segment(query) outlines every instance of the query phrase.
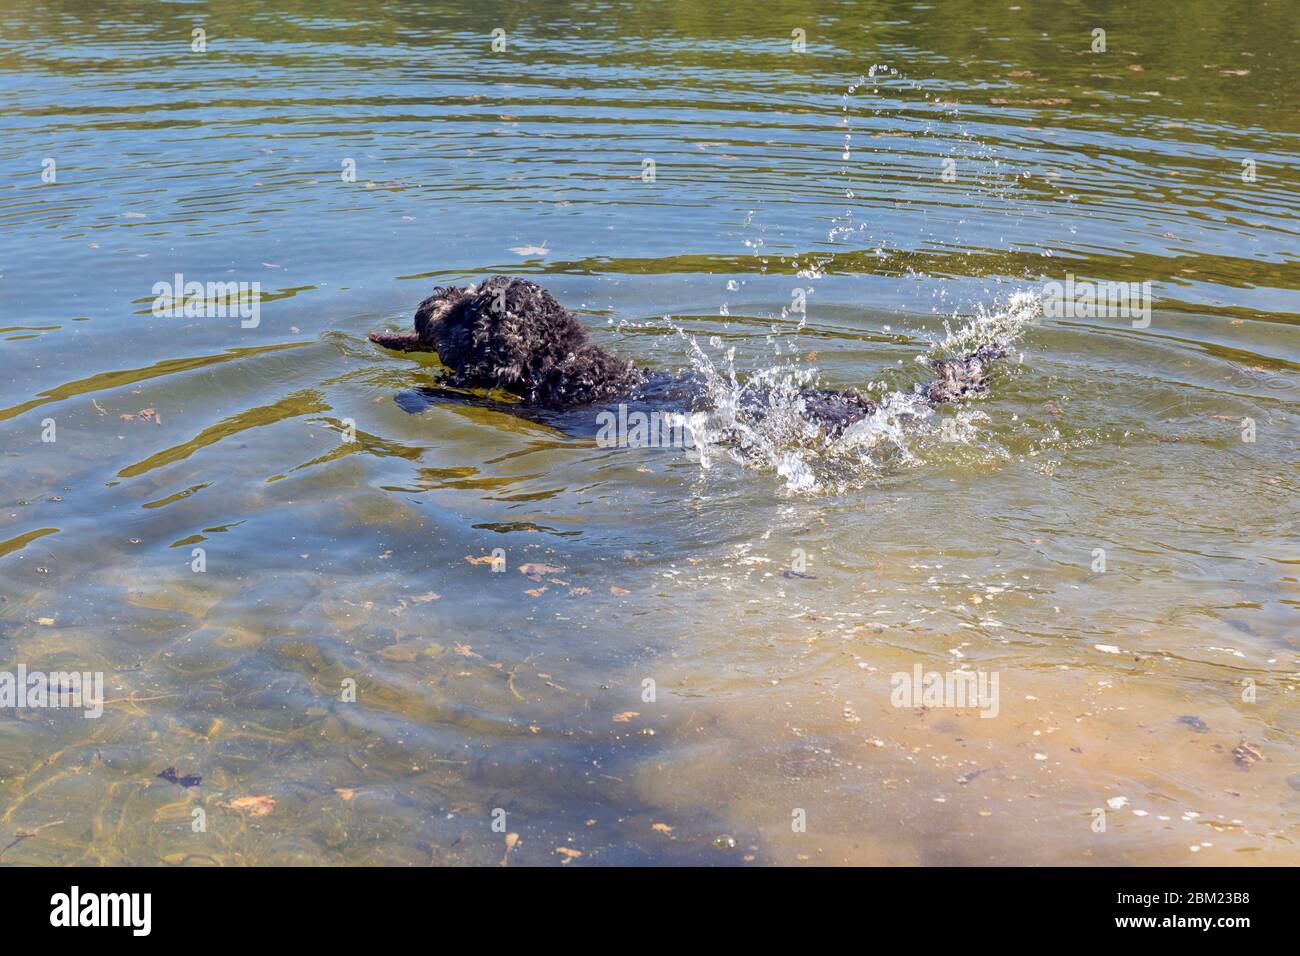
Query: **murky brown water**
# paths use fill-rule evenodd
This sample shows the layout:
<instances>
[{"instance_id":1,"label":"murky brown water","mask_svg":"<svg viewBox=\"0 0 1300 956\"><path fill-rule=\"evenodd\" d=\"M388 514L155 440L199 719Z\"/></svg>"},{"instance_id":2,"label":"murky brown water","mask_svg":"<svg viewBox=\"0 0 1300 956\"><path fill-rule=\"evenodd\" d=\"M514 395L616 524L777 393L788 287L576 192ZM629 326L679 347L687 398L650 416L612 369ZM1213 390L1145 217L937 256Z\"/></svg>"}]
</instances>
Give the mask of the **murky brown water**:
<instances>
[{"instance_id":1,"label":"murky brown water","mask_svg":"<svg viewBox=\"0 0 1300 956\"><path fill-rule=\"evenodd\" d=\"M0 304L0 670L103 672L105 712L0 708L0 864L41 863L1144 863L1298 863L1296 446L1298 373L1296 31L1286 3L1050 5L781 3L721 12L712 5L324 3L261 5L23 4L0 1ZM915 363L945 331L1067 275L1153 284L1149 327L1114 317L1035 317L984 400L834 456L774 441L747 451L603 448L582 427L560 429L484 408L445 404L407 415L393 396L437 378L436 359L377 351L365 333L402 324L433 284L503 272L530 274L581 314L603 343L658 369L709 362L740 375L815 365L824 385L906 389L926 375ZM260 319L154 317L152 288L174 277L262 283ZM997 707L896 706L892 676L916 669L997 675ZM194 788L158 778L166 768L203 778ZM793 289L807 289L807 316L790 313ZM189 50L194 27L207 28L207 52ZM1108 53L1090 52L1096 27L1108 30Z\"/></svg>"}]
</instances>

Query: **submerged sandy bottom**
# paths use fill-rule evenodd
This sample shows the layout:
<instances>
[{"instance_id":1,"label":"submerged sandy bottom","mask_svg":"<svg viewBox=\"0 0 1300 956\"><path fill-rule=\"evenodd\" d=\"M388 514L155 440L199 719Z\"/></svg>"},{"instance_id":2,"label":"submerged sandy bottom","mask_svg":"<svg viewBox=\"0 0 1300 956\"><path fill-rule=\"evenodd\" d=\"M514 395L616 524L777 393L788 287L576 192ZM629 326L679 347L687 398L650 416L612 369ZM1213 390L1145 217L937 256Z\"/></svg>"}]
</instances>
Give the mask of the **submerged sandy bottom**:
<instances>
[{"instance_id":1,"label":"submerged sandy bottom","mask_svg":"<svg viewBox=\"0 0 1300 956\"><path fill-rule=\"evenodd\" d=\"M351 330L305 345L292 363L276 352L224 364L207 382L180 373L77 404L59 452L31 470L7 521L0 632L8 658L34 668L104 671L107 701L102 719L49 710L8 711L0 723L0 838L5 863L429 863L1294 864L1300 791L1296 745L1293 541L1278 520L1292 501L1277 430L1252 448L1241 444L1235 418L1254 405L1270 429L1284 429L1293 412L1248 381L1213 389L1234 367L1159 343L1110 371L1107 333L1038 325L977 410L985 417L963 442L922 441L838 490L795 489L767 463L717 456L707 470L681 449L598 449L592 440L490 411L450 405L407 416L391 397L425 372L355 345ZM897 700L892 675L971 671L997 678L996 707ZM818 340L824 379L849 378L864 360L862 338L827 328ZM870 342L865 360L884 370L925 343ZM158 408L163 424L118 421L119 406ZM354 418L359 441L341 446L336 422ZM191 788L158 777L168 766L202 781ZM667 365L680 336L653 338ZM1162 361L1193 384L1161 384ZM205 549L206 571L193 571L193 547Z\"/></svg>"}]
</instances>

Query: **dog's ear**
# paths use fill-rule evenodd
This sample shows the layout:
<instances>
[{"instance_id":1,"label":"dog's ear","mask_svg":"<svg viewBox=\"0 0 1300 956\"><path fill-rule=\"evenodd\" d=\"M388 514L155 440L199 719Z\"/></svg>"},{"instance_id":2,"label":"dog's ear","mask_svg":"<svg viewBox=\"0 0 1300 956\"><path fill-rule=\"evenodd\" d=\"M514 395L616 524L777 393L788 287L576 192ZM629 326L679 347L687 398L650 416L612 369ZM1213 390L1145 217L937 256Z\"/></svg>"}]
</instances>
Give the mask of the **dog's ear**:
<instances>
[{"instance_id":1,"label":"dog's ear","mask_svg":"<svg viewBox=\"0 0 1300 956\"><path fill-rule=\"evenodd\" d=\"M466 388L496 387L511 391L528 401L560 407L577 403L636 384L640 380L631 361L616 358L591 344L585 326L542 287L526 279L494 276L477 286L455 291L456 297L436 295L425 301L417 318L417 327L434 339L441 360L450 370L447 383Z\"/></svg>"},{"instance_id":2,"label":"dog's ear","mask_svg":"<svg viewBox=\"0 0 1300 956\"><path fill-rule=\"evenodd\" d=\"M438 327L445 323L453 322L463 310L468 298L467 292L463 287L437 287L433 294L420 303L414 318L415 329L422 343L435 350L439 350L439 340L445 338L447 330Z\"/></svg>"},{"instance_id":3,"label":"dog's ear","mask_svg":"<svg viewBox=\"0 0 1300 956\"><path fill-rule=\"evenodd\" d=\"M478 286L465 305L467 323L471 328L472 346L467 373L509 389L529 392L558 362L586 344L586 329L544 289L529 280L495 276Z\"/></svg>"}]
</instances>

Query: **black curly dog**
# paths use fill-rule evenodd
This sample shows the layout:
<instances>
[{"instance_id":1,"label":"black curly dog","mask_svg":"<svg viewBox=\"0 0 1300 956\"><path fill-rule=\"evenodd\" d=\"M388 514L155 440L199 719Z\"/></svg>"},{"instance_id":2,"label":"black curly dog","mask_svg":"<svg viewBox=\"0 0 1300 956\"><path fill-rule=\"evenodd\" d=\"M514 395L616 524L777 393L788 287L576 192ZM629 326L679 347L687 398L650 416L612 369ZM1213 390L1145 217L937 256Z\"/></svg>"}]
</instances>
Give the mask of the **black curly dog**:
<instances>
[{"instance_id":1,"label":"black curly dog","mask_svg":"<svg viewBox=\"0 0 1300 956\"><path fill-rule=\"evenodd\" d=\"M404 351L434 351L448 371L439 384L457 389L503 389L522 400L511 411L561 411L600 403L621 396L656 404L687 404L701 391L697 380L649 372L593 343L582 323L537 284L517 277L494 276L476 287L439 287L416 310L413 333L372 333L369 340L387 348ZM986 346L963 358L936 360L930 364L938 376L920 391L929 404L958 402L987 390L993 361L1005 354L1003 349ZM806 386L800 392L807 417L824 425L832 435L874 412L877 405L854 390L836 391ZM406 410L419 411L427 402L398 399ZM454 394L424 388L424 396L451 398ZM760 395L756 412L762 412Z\"/></svg>"}]
</instances>

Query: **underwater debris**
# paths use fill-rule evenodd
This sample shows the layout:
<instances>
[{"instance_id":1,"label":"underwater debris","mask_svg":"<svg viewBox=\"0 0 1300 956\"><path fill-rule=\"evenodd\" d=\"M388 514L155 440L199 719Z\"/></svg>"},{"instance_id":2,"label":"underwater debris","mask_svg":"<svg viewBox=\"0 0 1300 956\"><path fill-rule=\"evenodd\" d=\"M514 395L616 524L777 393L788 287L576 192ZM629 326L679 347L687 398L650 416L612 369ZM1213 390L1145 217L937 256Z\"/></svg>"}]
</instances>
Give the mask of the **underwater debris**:
<instances>
[{"instance_id":1,"label":"underwater debris","mask_svg":"<svg viewBox=\"0 0 1300 956\"><path fill-rule=\"evenodd\" d=\"M202 779L201 775L193 774L191 775L179 776L174 766L170 766L156 776L162 779L185 788L191 788L198 787L201 783Z\"/></svg>"}]
</instances>

